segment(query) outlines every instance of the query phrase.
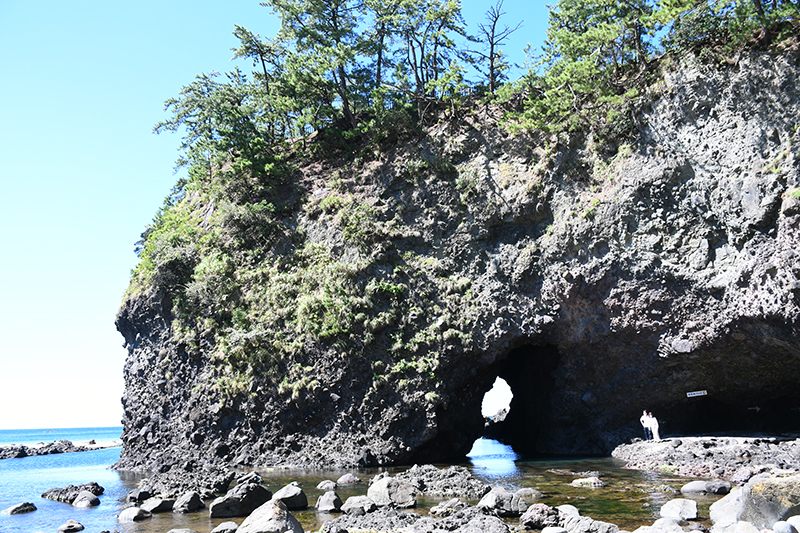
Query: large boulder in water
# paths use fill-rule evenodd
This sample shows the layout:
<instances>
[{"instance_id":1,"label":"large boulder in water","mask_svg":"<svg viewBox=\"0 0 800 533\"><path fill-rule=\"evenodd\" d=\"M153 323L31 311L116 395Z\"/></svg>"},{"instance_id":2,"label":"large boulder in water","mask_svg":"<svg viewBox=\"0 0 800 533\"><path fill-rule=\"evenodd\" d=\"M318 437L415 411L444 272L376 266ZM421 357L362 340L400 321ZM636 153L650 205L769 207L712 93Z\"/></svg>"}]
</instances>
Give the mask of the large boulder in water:
<instances>
[{"instance_id":1,"label":"large boulder in water","mask_svg":"<svg viewBox=\"0 0 800 533\"><path fill-rule=\"evenodd\" d=\"M342 509L343 502L336 492L331 490L332 491L327 491L319 497L315 507L317 511L330 513L331 512L340 512Z\"/></svg>"},{"instance_id":2,"label":"large boulder in water","mask_svg":"<svg viewBox=\"0 0 800 533\"><path fill-rule=\"evenodd\" d=\"M477 506L487 512L501 517L520 516L526 511L527 505L520 497L513 493L508 492L504 487L495 487L480 500Z\"/></svg>"},{"instance_id":3,"label":"large boulder in water","mask_svg":"<svg viewBox=\"0 0 800 533\"><path fill-rule=\"evenodd\" d=\"M216 499L212 502L209 508L211 518L232 517L243 517L248 515L256 509L271 499L272 495L271 491L259 484L253 483L243 483L230 490L227 494Z\"/></svg>"},{"instance_id":4,"label":"large boulder in water","mask_svg":"<svg viewBox=\"0 0 800 533\"><path fill-rule=\"evenodd\" d=\"M289 511L286 506L282 501L276 499L272 499L258 508L245 519L237 530L237 533L304 533L303 528L294 516Z\"/></svg>"},{"instance_id":5,"label":"large boulder in water","mask_svg":"<svg viewBox=\"0 0 800 533\"><path fill-rule=\"evenodd\" d=\"M72 504L73 502L82 491L86 491L96 496L103 494L104 488L95 482L91 482L89 483L76 486L70 484L63 488L57 488L51 489L42 494L41 497L59 502Z\"/></svg>"},{"instance_id":6,"label":"large boulder in water","mask_svg":"<svg viewBox=\"0 0 800 533\"><path fill-rule=\"evenodd\" d=\"M661 517L674 519L678 521L683 520L692 520L697 518L697 502L689 499L678 498L669 501L663 505L660 511Z\"/></svg>"},{"instance_id":7,"label":"large boulder in water","mask_svg":"<svg viewBox=\"0 0 800 533\"><path fill-rule=\"evenodd\" d=\"M118 518L119 522L132 522L141 521L151 517L151 513L144 510L139 507L132 507L124 509L119 515Z\"/></svg>"},{"instance_id":8,"label":"large boulder in water","mask_svg":"<svg viewBox=\"0 0 800 533\"><path fill-rule=\"evenodd\" d=\"M297 482L294 481L277 491L272 497L273 499L282 501L289 510L299 510L306 509L308 506L307 496Z\"/></svg>"},{"instance_id":9,"label":"large boulder in water","mask_svg":"<svg viewBox=\"0 0 800 533\"><path fill-rule=\"evenodd\" d=\"M79 493L75 498L72 503L73 507L80 508L88 508L95 507L100 505L100 501L98 497L94 494L88 491L84 490Z\"/></svg>"},{"instance_id":10,"label":"large boulder in water","mask_svg":"<svg viewBox=\"0 0 800 533\"><path fill-rule=\"evenodd\" d=\"M36 506L32 503L26 502L24 503L16 504L2 511L2 514L10 515L23 514L35 511L37 510Z\"/></svg>"},{"instance_id":11,"label":"large boulder in water","mask_svg":"<svg viewBox=\"0 0 800 533\"><path fill-rule=\"evenodd\" d=\"M549 527L555 527L559 525L560 514L558 510L543 503L534 503L520 516L520 523L527 529L536 529L540 530Z\"/></svg>"},{"instance_id":12,"label":"large boulder in water","mask_svg":"<svg viewBox=\"0 0 800 533\"><path fill-rule=\"evenodd\" d=\"M189 513L198 511L200 509L206 507L199 493L195 491L189 491L176 500L173 506L173 513Z\"/></svg>"},{"instance_id":13,"label":"large boulder in water","mask_svg":"<svg viewBox=\"0 0 800 533\"><path fill-rule=\"evenodd\" d=\"M408 508L416 506L416 494L412 485L404 481L389 476L385 476L378 479L373 482L368 489L367 496L379 506L389 506L399 508Z\"/></svg>"}]
</instances>

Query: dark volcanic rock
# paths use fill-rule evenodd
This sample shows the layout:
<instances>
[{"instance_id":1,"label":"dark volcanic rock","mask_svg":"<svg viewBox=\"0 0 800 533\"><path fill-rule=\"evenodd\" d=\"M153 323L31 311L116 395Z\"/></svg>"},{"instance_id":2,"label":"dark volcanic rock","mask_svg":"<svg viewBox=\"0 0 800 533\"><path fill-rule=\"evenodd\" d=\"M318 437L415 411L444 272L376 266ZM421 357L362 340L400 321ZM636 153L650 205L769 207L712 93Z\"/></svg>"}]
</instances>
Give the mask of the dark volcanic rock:
<instances>
[{"instance_id":1,"label":"dark volcanic rock","mask_svg":"<svg viewBox=\"0 0 800 533\"><path fill-rule=\"evenodd\" d=\"M308 508L308 501L307 496L297 482L292 482L279 490L271 497L275 500L279 500L290 510L300 510Z\"/></svg>"},{"instance_id":2,"label":"dark volcanic rock","mask_svg":"<svg viewBox=\"0 0 800 533\"><path fill-rule=\"evenodd\" d=\"M800 468L800 440L782 440L774 438L729 437L686 437L679 439L667 439L660 441L643 441L618 446L612 453L613 457L626 461L628 467L646 470L655 470L668 468L677 474L689 477L716 477L728 479L733 483L740 484L747 482L753 475L775 469L799 472ZM718 483L708 481L702 492L725 494L731 487L724 482Z\"/></svg>"},{"instance_id":3,"label":"dark volcanic rock","mask_svg":"<svg viewBox=\"0 0 800 533\"><path fill-rule=\"evenodd\" d=\"M460 497L474 499L480 498L491 490L491 486L487 483L476 478L465 466L452 466L440 469L433 465L416 465L396 475L396 479L408 482L414 488L417 493L442 497Z\"/></svg>"},{"instance_id":4,"label":"dark volcanic rock","mask_svg":"<svg viewBox=\"0 0 800 533\"><path fill-rule=\"evenodd\" d=\"M185 470L177 467L140 481L138 488L128 494L128 501L143 501L155 494L164 497L178 497L188 492L197 492L202 499L209 499L226 493L236 474L227 468L206 465L202 468L189 470Z\"/></svg>"},{"instance_id":5,"label":"dark volcanic rock","mask_svg":"<svg viewBox=\"0 0 800 533\"><path fill-rule=\"evenodd\" d=\"M89 451L91 448L84 446L79 446L75 445L69 440L64 439L37 446L13 445L0 447L0 459L15 458L19 458L32 456Z\"/></svg>"},{"instance_id":6,"label":"dark volcanic rock","mask_svg":"<svg viewBox=\"0 0 800 533\"><path fill-rule=\"evenodd\" d=\"M178 498L174 503L172 511L174 513L190 513L198 511L206 506L205 505L199 493L195 491L189 491Z\"/></svg>"},{"instance_id":7,"label":"dark volcanic rock","mask_svg":"<svg viewBox=\"0 0 800 533\"><path fill-rule=\"evenodd\" d=\"M240 517L247 516L258 507L269 501L272 497L272 493L267 488L255 483L244 483L238 485L232 489L225 495L214 500L209 507L210 518L227 517Z\"/></svg>"},{"instance_id":8,"label":"dark volcanic rock","mask_svg":"<svg viewBox=\"0 0 800 533\"><path fill-rule=\"evenodd\" d=\"M13 515L20 514L24 514L36 511L37 509L33 503L26 502L24 503L16 504L2 511L2 514Z\"/></svg>"},{"instance_id":9,"label":"dark volcanic rock","mask_svg":"<svg viewBox=\"0 0 800 533\"><path fill-rule=\"evenodd\" d=\"M480 500L477 506L488 514L504 517L519 516L525 512L527 508L527 504L517 495L509 492L503 487L494 487Z\"/></svg>"},{"instance_id":10,"label":"dark volcanic rock","mask_svg":"<svg viewBox=\"0 0 800 533\"><path fill-rule=\"evenodd\" d=\"M103 494L104 488L95 482L90 482L90 483L77 486L69 485L64 488L57 488L51 489L42 494L41 497L52 500L72 504L81 492L85 491L93 495L98 496Z\"/></svg>"},{"instance_id":11,"label":"dark volcanic rock","mask_svg":"<svg viewBox=\"0 0 800 533\"><path fill-rule=\"evenodd\" d=\"M800 206L795 192L800 183L800 144L795 128L800 111L800 80L796 50L783 54L743 53L734 66L711 67L700 62L677 62L647 97L653 101L636 121L640 128L630 144L600 148L595 139L575 131L552 136L508 132L487 106L436 124L411 141L388 141L379 155L288 161L297 171L283 194L290 196L265 223L240 222L252 205L222 204L211 191L189 195L181 202L200 240L218 235L219 246L176 240L153 275L129 291L115 321L126 342L123 450L117 468L158 472L169 466L220 464L344 467L460 461L484 430L481 401L499 375L515 393L501 432L518 453L598 454L641 435L639 415L647 408L660 420L662 436L736 430L774 432L796 430L796 385L800 379ZM264 253L228 247L254 235L272 246ZM314 267L328 271L329 292L316 282L304 287ZM298 316L296 329L278 329ZM280 228L266 238L262 225ZM272 301L288 294L289 304Z\"/></svg>"}]
</instances>

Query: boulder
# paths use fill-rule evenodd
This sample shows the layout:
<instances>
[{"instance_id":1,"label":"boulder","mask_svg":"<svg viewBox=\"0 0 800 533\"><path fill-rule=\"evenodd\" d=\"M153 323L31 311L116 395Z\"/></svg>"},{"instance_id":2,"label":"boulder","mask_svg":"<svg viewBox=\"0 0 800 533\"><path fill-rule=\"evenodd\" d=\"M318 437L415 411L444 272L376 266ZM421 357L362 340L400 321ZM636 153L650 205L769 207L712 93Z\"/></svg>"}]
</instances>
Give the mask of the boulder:
<instances>
[{"instance_id":1,"label":"boulder","mask_svg":"<svg viewBox=\"0 0 800 533\"><path fill-rule=\"evenodd\" d=\"M697 518L697 502L689 499L678 498L669 501L661 507L660 514L661 517L670 518L677 520L692 520Z\"/></svg>"},{"instance_id":2,"label":"boulder","mask_svg":"<svg viewBox=\"0 0 800 533\"><path fill-rule=\"evenodd\" d=\"M236 479L236 483L239 484L250 483L263 484L263 479L261 475L256 472L250 472L240 476Z\"/></svg>"},{"instance_id":3,"label":"boulder","mask_svg":"<svg viewBox=\"0 0 800 533\"><path fill-rule=\"evenodd\" d=\"M418 494L451 498L456 497L475 499L480 498L491 490L491 485L475 477L470 470L463 466L456 465L440 469L430 464L428 465L417 465L397 475L396 479L410 483Z\"/></svg>"},{"instance_id":4,"label":"boulder","mask_svg":"<svg viewBox=\"0 0 800 533\"><path fill-rule=\"evenodd\" d=\"M2 511L2 514L11 515L23 514L35 511L37 510L36 506L32 503L26 502L14 505Z\"/></svg>"},{"instance_id":5,"label":"boulder","mask_svg":"<svg viewBox=\"0 0 800 533\"><path fill-rule=\"evenodd\" d=\"M481 515L479 514L470 519L465 525L459 527L457 531L460 533L508 533L510 530L507 524L501 519L495 516Z\"/></svg>"},{"instance_id":6,"label":"boulder","mask_svg":"<svg viewBox=\"0 0 800 533\"><path fill-rule=\"evenodd\" d=\"M125 509L119 514L118 519L121 522L135 522L144 520L151 517L153 515L139 507L131 507Z\"/></svg>"},{"instance_id":7,"label":"boulder","mask_svg":"<svg viewBox=\"0 0 800 533\"><path fill-rule=\"evenodd\" d=\"M127 497L127 501L133 503L139 503L145 501L149 499L153 496L149 489L140 487L135 489L128 493Z\"/></svg>"},{"instance_id":8,"label":"boulder","mask_svg":"<svg viewBox=\"0 0 800 533\"><path fill-rule=\"evenodd\" d=\"M167 533L197 533L197 532L191 529L187 528L176 528L168 531Z\"/></svg>"},{"instance_id":9,"label":"boulder","mask_svg":"<svg viewBox=\"0 0 800 533\"><path fill-rule=\"evenodd\" d=\"M84 490L79 493L75 498L72 503L73 506L77 508L91 508L100 505L100 501L98 497L92 493Z\"/></svg>"},{"instance_id":10,"label":"boulder","mask_svg":"<svg viewBox=\"0 0 800 533\"><path fill-rule=\"evenodd\" d=\"M786 523L787 522L794 527L799 531L800 531L800 515L795 515L786 519Z\"/></svg>"},{"instance_id":11,"label":"boulder","mask_svg":"<svg viewBox=\"0 0 800 533\"><path fill-rule=\"evenodd\" d=\"M341 511L349 515L353 515L360 516L376 510L377 506L373 500L366 496L354 496L348 498L341 508Z\"/></svg>"},{"instance_id":12,"label":"boulder","mask_svg":"<svg viewBox=\"0 0 800 533\"><path fill-rule=\"evenodd\" d=\"M360 483L361 481L359 478L352 474L348 473L343 475L337 480L337 484L341 486L346 485L350 485Z\"/></svg>"},{"instance_id":13,"label":"boulder","mask_svg":"<svg viewBox=\"0 0 800 533\"><path fill-rule=\"evenodd\" d=\"M567 529L560 526L548 526L544 528L543 528L541 533L568 533Z\"/></svg>"},{"instance_id":14,"label":"boulder","mask_svg":"<svg viewBox=\"0 0 800 533\"><path fill-rule=\"evenodd\" d=\"M320 512L340 512L342 508L343 503L339 496L333 491L331 490L326 492L319 497L315 506L315 509Z\"/></svg>"},{"instance_id":15,"label":"boulder","mask_svg":"<svg viewBox=\"0 0 800 533\"><path fill-rule=\"evenodd\" d=\"M774 533L798 533L798 530L792 524L787 521L779 521L772 525L772 529Z\"/></svg>"},{"instance_id":16,"label":"boulder","mask_svg":"<svg viewBox=\"0 0 800 533\"><path fill-rule=\"evenodd\" d=\"M195 512L205 507L199 493L195 491L189 491L178 498L173 505L173 513L188 513Z\"/></svg>"},{"instance_id":17,"label":"boulder","mask_svg":"<svg viewBox=\"0 0 800 533\"><path fill-rule=\"evenodd\" d=\"M89 483L76 486L70 484L64 488L57 488L51 489L42 494L41 497L59 502L72 504L75 499L82 491L86 491L96 496L103 494L104 488L95 482L91 482Z\"/></svg>"},{"instance_id":18,"label":"boulder","mask_svg":"<svg viewBox=\"0 0 800 533\"><path fill-rule=\"evenodd\" d=\"M777 522L789 518L800 505L800 476L778 477L773 477L766 475L760 475L752 478L739 490L732 492L720 500L711 505L710 514L715 529L719 530L742 521L751 523L758 528L771 528Z\"/></svg>"},{"instance_id":19,"label":"boulder","mask_svg":"<svg viewBox=\"0 0 800 533\"><path fill-rule=\"evenodd\" d=\"M280 500L274 498L259 507L244 520L237 530L237 533L304 533L303 528L284 503Z\"/></svg>"},{"instance_id":20,"label":"boulder","mask_svg":"<svg viewBox=\"0 0 800 533\"><path fill-rule=\"evenodd\" d=\"M144 510L153 514L157 513L172 512L174 507L175 501L174 499L157 498L150 498L141 504L140 507Z\"/></svg>"},{"instance_id":21,"label":"boulder","mask_svg":"<svg viewBox=\"0 0 800 533\"><path fill-rule=\"evenodd\" d=\"M527 508L520 518L520 524L527 529L543 529L549 527L555 527L560 525L560 514L558 510L543 503L536 503Z\"/></svg>"},{"instance_id":22,"label":"boulder","mask_svg":"<svg viewBox=\"0 0 800 533\"><path fill-rule=\"evenodd\" d=\"M457 498L453 498L445 502L440 503L429 510L430 515L437 518L441 518L455 514L457 512L467 508L468 504Z\"/></svg>"},{"instance_id":23,"label":"boulder","mask_svg":"<svg viewBox=\"0 0 800 533\"><path fill-rule=\"evenodd\" d=\"M272 497L273 500L278 500L282 501L288 510L299 510L306 509L308 506L307 496L297 482L293 481L276 492Z\"/></svg>"},{"instance_id":24,"label":"boulder","mask_svg":"<svg viewBox=\"0 0 800 533\"><path fill-rule=\"evenodd\" d=\"M272 495L271 491L259 484L249 482L238 485L226 493L225 495L215 499L209 507L210 515L211 518L233 517L243 517L248 515L256 509L271 499Z\"/></svg>"},{"instance_id":25,"label":"boulder","mask_svg":"<svg viewBox=\"0 0 800 533\"><path fill-rule=\"evenodd\" d=\"M220 524L211 531L211 533L236 533L239 526L235 522L230 521L224 522Z\"/></svg>"},{"instance_id":26,"label":"boulder","mask_svg":"<svg viewBox=\"0 0 800 533\"><path fill-rule=\"evenodd\" d=\"M85 530L84 526L78 522L74 520L68 520L67 522L59 527L57 531L59 533L75 533Z\"/></svg>"},{"instance_id":27,"label":"boulder","mask_svg":"<svg viewBox=\"0 0 800 533\"><path fill-rule=\"evenodd\" d=\"M604 487L605 484L599 477L593 476L586 478L580 478L572 481L571 485L575 487L600 488Z\"/></svg>"},{"instance_id":28,"label":"boulder","mask_svg":"<svg viewBox=\"0 0 800 533\"><path fill-rule=\"evenodd\" d=\"M722 480L710 480L712 481L695 480L683 485L680 491L683 494L714 494L721 495L728 494L730 491L732 486L730 482Z\"/></svg>"},{"instance_id":29,"label":"boulder","mask_svg":"<svg viewBox=\"0 0 800 533\"><path fill-rule=\"evenodd\" d=\"M559 525L568 530L569 533L619 533L619 527L613 524L596 520L589 517L584 517L577 514L565 514L561 513Z\"/></svg>"},{"instance_id":30,"label":"boulder","mask_svg":"<svg viewBox=\"0 0 800 533\"><path fill-rule=\"evenodd\" d=\"M487 512L501 517L520 516L526 511L527 506L523 500L515 494L508 492L504 487L495 487L490 490L490 492L483 496L477 505L477 507Z\"/></svg>"},{"instance_id":31,"label":"boulder","mask_svg":"<svg viewBox=\"0 0 800 533\"><path fill-rule=\"evenodd\" d=\"M373 481L368 490L367 495L378 507L389 506L399 508L408 508L416 506L416 494L412 485L404 481L389 476L385 476Z\"/></svg>"},{"instance_id":32,"label":"boulder","mask_svg":"<svg viewBox=\"0 0 800 533\"><path fill-rule=\"evenodd\" d=\"M557 510L562 514L567 515L571 515L580 516L580 512L575 506L568 504L563 504L556 507Z\"/></svg>"},{"instance_id":33,"label":"boulder","mask_svg":"<svg viewBox=\"0 0 800 533\"><path fill-rule=\"evenodd\" d=\"M319 490L326 491L330 491L334 490L338 487L336 482L331 480L324 480L319 483L316 488Z\"/></svg>"},{"instance_id":34,"label":"boulder","mask_svg":"<svg viewBox=\"0 0 800 533\"><path fill-rule=\"evenodd\" d=\"M683 533L684 531L679 522L671 518L660 518L655 523L650 526L642 526L636 529L633 533Z\"/></svg>"}]
</instances>

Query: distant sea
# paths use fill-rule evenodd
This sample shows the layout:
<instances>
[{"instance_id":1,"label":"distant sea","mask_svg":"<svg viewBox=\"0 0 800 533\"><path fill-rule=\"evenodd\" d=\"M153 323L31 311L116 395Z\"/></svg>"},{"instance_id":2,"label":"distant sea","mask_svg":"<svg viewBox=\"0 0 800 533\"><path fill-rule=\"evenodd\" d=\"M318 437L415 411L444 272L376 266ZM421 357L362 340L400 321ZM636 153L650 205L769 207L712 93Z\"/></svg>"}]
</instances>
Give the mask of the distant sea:
<instances>
[{"instance_id":1,"label":"distant sea","mask_svg":"<svg viewBox=\"0 0 800 533\"><path fill-rule=\"evenodd\" d=\"M83 452L66 453L0 460L0 511L20 503L31 502L39 509L31 513L13 516L0 514L0 532L9 533L54 532L69 519L77 520L85 526L87 531L120 530L116 517L124 503L127 492L135 488L137 480L123 477L116 471L109 469L119 458L121 447L116 447ZM100 427L96 428L68 428L9 430L0 430L0 445L17 444L28 445L65 439L75 442L94 440L98 442L120 440L123 427ZM105 488L104 494L100 496L101 505L93 509L75 509L70 505L41 498L41 494L50 489L83 484L94 481Z\"/></svg>"},{"instance_id":2,"label":"distant sea","mask_svg":"<svg viewBox=\"0 0 800 533\"><path fill-rule=\"evenodd\" d=\"M73 442L94 440L98 442L105 441L119 441L123 427L116 427L61 428L6 430L0 430L0 446L5 446L10 444L27 445L37 444L42 442L47 443L59 440L66 439Z\"/></svg>"}]
</instances>

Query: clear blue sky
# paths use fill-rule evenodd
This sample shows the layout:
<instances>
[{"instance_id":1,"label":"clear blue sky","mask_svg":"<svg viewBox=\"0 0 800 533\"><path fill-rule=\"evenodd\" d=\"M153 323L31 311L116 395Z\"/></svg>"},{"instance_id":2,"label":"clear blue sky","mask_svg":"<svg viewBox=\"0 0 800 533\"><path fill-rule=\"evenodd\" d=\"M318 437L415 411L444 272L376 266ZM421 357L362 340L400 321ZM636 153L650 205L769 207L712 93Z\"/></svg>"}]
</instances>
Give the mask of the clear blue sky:
<instances>
[{"instance_id":1,"label":"clear blue sky","mask_svg":"<svg viewBox=\"0 0 800 533\"><path fill-rule=\"evenodd\" d=\"M236 23L264 36L274 36L278 21L256 0L145 0L122 2L92 0L23 2L18 0L0 0L0 224L3 231L0 246L0 429L120 425L125 351L113 322L136 260L132 247L175 183L174 167L179 135L151 133L153 125L164 118L163 103L202 72L231 70L231 50L237 43L232 33ZM525 22L504 48L514 61L522 62L525 43L542 44L548 15L544 2L506 0L506 23ZM469 31L475 32L491 3L462 0Z\"/></svg>"}]
</instances>

